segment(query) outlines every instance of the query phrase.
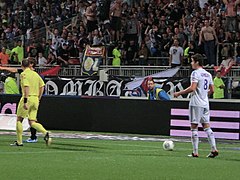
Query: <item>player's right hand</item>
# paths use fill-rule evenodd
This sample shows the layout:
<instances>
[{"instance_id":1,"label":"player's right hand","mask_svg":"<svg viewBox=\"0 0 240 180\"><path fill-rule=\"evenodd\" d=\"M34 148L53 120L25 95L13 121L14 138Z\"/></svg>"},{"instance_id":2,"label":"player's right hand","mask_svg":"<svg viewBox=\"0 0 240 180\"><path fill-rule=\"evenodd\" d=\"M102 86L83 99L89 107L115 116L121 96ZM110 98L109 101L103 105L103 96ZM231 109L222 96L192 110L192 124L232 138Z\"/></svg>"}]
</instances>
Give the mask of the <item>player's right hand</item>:
<instances>
[{"instance_id":1,"label":"player's right hand","mask_svg":"<svg viewBox=\"0 0 240 180\"><path fill-rule=\"evenodd\" d=\"M24 103L24 109L27 110L28 110L28 106L27 103Z\"/></svg>"},{"instance_id":2,"label":"player's right hand","mask_svg":"<svg viewBox=\"0 0 240 180\"><path fill-rule=\"evenodd\" d=\"M176 99L179 95L179 93L177 92L176 93L175 91L174 96Z\"/></svg>"}]
</instances>

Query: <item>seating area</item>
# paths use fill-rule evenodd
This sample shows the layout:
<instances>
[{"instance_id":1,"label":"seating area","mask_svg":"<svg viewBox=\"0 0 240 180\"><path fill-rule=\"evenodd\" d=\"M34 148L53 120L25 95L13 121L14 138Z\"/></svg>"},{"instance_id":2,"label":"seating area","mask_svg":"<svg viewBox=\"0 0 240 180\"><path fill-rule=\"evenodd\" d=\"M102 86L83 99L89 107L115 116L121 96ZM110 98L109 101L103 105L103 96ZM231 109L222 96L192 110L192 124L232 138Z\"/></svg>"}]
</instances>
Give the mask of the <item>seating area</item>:
<instances>
[{"instance_id":1,"label":"seating area","mask_svg":"<svg viewBox=\"0 0 240 180\"><path fill-rule=\"evenodd\" d=\"M4 0L0 5L1 41L0 46L6 49L9 61L1 64L19 64L23 57L34 57L41 66L58 64L65 66L69 64L81 64L82 62L86 45L95 46L105 46L107 50L106 57L113 57L112 51L117 45L121 53L121 60L119 65L168 66L170 61L159 60L163 57L169 57L169 50L173 43L174 39L178 39L179 45L184 50L189 49L189 42L194 43L192 48L184 53L182 64L186 66L190 64L190 59L191 53L202 53L206 58L206 64L212 65L204 48L204 41L200 44L199 39L201 30L204 26L204 21L208 20L211 26L216 32L216 41L214 65L220 65L222 61L227 58L232 58L235 62L235 66L239 65L240 48L239 44L240 40L239 31L239 1L236 1L237 12L235 24L230 31L226 20L228 18L228 14L231 10L226 1L210 1L203 3L197 0L186 1L186 0L167 1L163 0L150 1L144 0L137 1L127 0L101 0L97 1L77 0L73 1L63 0L56 1L18 0ZM121 25L120 27L115 27L115 23L116 17ZM88 15L88 11L92 8L93 20ZM92 29L88 29L91 21L96 23ZM103 65L112 65L112 58Z\"/></svg>"}]
</instances>

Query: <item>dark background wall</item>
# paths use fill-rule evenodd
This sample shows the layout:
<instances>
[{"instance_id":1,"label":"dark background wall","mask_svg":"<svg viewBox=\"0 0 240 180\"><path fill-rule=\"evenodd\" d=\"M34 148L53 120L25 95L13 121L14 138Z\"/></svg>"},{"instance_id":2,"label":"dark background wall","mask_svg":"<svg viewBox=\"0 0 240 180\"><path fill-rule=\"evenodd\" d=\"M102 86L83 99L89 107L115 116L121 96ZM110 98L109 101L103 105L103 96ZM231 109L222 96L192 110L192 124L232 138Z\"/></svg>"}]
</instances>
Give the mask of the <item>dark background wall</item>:
<instances>
[{"instance_id":1,"label":"dark background wall","mask_svg":"<svg viewBox=\"0 0 240 180\"><path fill-rule=\"evenodd\" d=\"M39 121L49 129L64 130L75 130L88 131L109 132L133 133L146 134L156 134L169 135L169 128L170 110L169 108L170 102L164 102L156 101L149 103L149 101L143 100L134 100L110 98L82 98L78 96L46 96L42 98L38 116ZM8 96L0 96L1 106L7 103L17 103L20 97L7 95Z\"/></svg>"},{"instance_id":2,"label":"dark background wall","mask_svg":"<svg viewBox=\"0 0 240 180\"><path fill-rule=\"evenodd\" d=\"M158 101L153 101L134 99L123 99L113 98L93 97L67 96L43 96L39 109L38 119L47 129L66 130L91 131L102 132L136 133L141 134L170 135L170 119L174 118L171 114L171 109L173 108L188 109L188 101L170 101L166 102ZM211 102L210 104L211 110L228 110L240 112L240 104L232 102ZM11 95L0 95L1 109L7 103L17 103L21 96ZM240 122L239 118L232 119L230 118L220 118L214 119L213 120L228 122ZM231 132L239 133L239 129L236 129ZM6 113L12 113L7 110ZM180 129L182 127L174 127ZM232 131L228 129L227 131Z\"/></svg>"}]
</instances>

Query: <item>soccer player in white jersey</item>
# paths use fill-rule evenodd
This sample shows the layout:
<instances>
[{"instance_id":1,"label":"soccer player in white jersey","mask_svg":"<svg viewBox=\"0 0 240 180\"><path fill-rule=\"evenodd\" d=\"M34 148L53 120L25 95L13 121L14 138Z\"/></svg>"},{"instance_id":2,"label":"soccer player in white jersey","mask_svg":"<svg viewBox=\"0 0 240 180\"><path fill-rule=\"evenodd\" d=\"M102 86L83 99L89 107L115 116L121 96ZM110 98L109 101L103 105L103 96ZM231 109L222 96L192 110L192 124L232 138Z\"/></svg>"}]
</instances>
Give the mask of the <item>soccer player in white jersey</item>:
<instances>
[{"instance_id":1,"label":"soccer player in white jersey","mask_svg":"<svg viewBox=\"0 0 240 180\"><path fill-rule=\"evenodd\" d=\"M199 141L198 134L198 124L201 123L206 134L207 134L209 143L211 146L211 151L209 155L206 157L212 158L216 157L218 154L218 149L217 151L214 135L209 123L210 117L209 103L208 99L208 95L214 92L214 87L211 74L202 68L203 64L203 59L202 55L198 54L194 55L191 59L192 60L191 65L194 70L191 74L191 85L187 88L178 92L174 92L174 97L177 97L181 95L191 93L191 96L189 104L189 120L190 118L192 136L191 138L193 147L193 151L191 155L188 156L193 157L198 157L198 145Z\"/></svg>"}]
</instances>

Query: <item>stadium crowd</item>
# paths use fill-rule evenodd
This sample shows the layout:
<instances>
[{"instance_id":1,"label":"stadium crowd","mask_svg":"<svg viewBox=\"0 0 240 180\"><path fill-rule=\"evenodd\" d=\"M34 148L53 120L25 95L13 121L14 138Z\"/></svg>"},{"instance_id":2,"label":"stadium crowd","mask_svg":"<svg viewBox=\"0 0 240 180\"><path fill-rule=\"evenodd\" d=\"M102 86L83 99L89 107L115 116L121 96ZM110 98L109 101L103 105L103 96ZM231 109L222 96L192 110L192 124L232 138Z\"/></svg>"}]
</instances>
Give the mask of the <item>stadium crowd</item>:
<instances>
[{"instance_id":1,"label":"stadium crowd","mask_svg":"<svg viewBox=\"0 0 240 180\"><path fill-rule=\"evenodd\" d=\"M3 0L0 4L0 45L2 50L0 54L1 64L19 64L24 57L33 57L38 59L38 65L55 64L65 65L76 63L71 61L71 57L77 57L81 60L86 45L97 46L103 45L107 47L109 56L114 56L113 60L109 63L117 66L122 65L154 65L154 60L148 57L170 57L170 60L162 60L161 65L179 65L189 65L191 54L200 53L206 56L206 64L215 65L225 59L232 58L237 66L240 64L240 0L126 0L99 0L95 1L79 0ZM13 41L15 46L11 46Z\"/></svg>"}]
</instances>

